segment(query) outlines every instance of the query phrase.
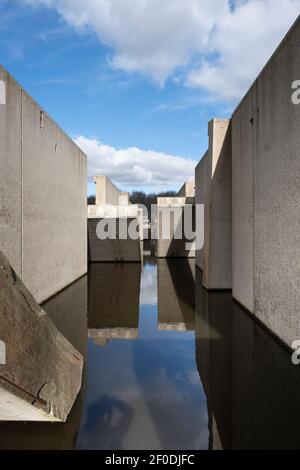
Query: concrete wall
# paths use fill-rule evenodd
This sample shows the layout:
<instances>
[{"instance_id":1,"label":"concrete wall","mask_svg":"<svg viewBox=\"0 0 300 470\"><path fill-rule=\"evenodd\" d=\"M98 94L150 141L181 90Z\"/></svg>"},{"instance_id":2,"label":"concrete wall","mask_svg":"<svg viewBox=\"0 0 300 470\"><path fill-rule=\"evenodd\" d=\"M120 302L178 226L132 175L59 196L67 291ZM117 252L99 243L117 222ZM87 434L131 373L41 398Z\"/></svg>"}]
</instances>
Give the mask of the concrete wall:
<instances>
[{"instance_id":1,"label":"concrete wall","mask_svg":"<svg viewBox=\"0 0 300 470\"><path fill-rule=\"evenodd\" d=\"M299 192L300 106L293 104L291 98L293 81L300 78L300 58L299 54L300 32L300 21L298 20L256 81L233 115L233 296L252 312L288 345L300 337L299 294L300 283L299 264L300 255L299 220L300 190Z\"/></svg>"},{"instance_id":2,"label":"concrete wall","mask_svg":"<svg viewBox=\"0 0 300 470\"><path fill-rule=\"evenodd\" d=\"M0 104L0 248L7 256L16 271L38 302L42 302L87 272L86 197L86 156L73 142L26 93L3 68L0 68L0 82L4 83L5 93L5 104Z\"/></svg>"},{"instance_id":3,"label":"concrete wall","mask_svg":"<svg viewBox=\"0 0 300 470\"><path fill-rule=\"evenodd\" d=\"M231 254L232 232L231 234L232 216L232 205L231 196L232 192L231 179L231 131L230 120L226 119L214 119L209 124L209 149L197 167L196 172L196 201L205 205L204 214L204 246L203 250L199 250L197 256L197 264L203 271L203 280L204 286L208 289L232 289L231 265L232 261Z\"/></svg>"},{"instance_id":4,"label":"concrete wall","mask_svg":"<svg viewBox=\"0 0 300 470\"><path fill-rule=\"evenodd\" d=\"M195 195L195 180L191 180L184 183L184 184L181 188L177 194L178 197L194 197Z\"/></svg>"},{"instance_id":5,"label":"concrete wall","mask_svg":"<svg viewBox=\"0 0 300 470\"><path fill-rule=\"evenodd\" d=\"M196 204L200 204L205 206L208 190L209 185L209 181L207 177L207 165L209 157L207 152L203 157L198 164L195 169L195 179L196 183L195 202ZM203 272L204 268L204 247L201 249L196 249L196 264Z\"/></svg>"},{"instance_id":6,"label":"concrete wall","mask_svg":"<svg viewBox=\"0 0 300 470\"><path fill-rule=\"evenodd\" d=\"M119 205L120 195L125 194L120 192L118 188L114 185L108 177L104 176L95 176L94 181L96 185L96 205L103 205L108 204L115 205Z\"/></svg>"},{"instance_id":7,"label":"concrete wall","mask_svg":"<svg viewBox=\"0 0 300 470\"><path fill-rule=\"evenodd\" d=\"M185 237L184 229L185 225L185 217L190 216L185 211L186 206L189 205L191 209L192 219L192 225L191 229L195 230L195 207L194 209L195 199L192 197L159 197L157 200L157 226L156 230L157 244L157 257L162 258L195 258L195 241L194 236L191 240Z\"/></svg>"}]
</instances>

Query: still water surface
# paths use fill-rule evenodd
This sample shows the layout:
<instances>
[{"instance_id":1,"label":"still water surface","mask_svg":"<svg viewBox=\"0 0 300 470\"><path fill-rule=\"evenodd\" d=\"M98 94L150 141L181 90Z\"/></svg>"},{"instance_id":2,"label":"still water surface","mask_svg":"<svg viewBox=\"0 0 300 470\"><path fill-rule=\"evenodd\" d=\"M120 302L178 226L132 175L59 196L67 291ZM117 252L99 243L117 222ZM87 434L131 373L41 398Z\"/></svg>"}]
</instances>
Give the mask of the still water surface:
<instances>
[{"instance_id":1,"label":"still water surface","mask_svg":"<svg viewBox=\"0 0 300 470\"><path fill-rule=\"evenodd\" d=\"M83 353L86 363L82 390L66 424L34 423L0 423L0 448L33 449L155 449L160 450L183 449L276 448L300 448L300 370L291 364L291 355L233 301L230 293L218 292L209 293L202 288L200 271L196 269L193 260L167 260L145 257L143 268L138 264L109 264L95 263L89 266L89 274L46 303L44 307L65 336Z\"/></svg>"}]
</instances>

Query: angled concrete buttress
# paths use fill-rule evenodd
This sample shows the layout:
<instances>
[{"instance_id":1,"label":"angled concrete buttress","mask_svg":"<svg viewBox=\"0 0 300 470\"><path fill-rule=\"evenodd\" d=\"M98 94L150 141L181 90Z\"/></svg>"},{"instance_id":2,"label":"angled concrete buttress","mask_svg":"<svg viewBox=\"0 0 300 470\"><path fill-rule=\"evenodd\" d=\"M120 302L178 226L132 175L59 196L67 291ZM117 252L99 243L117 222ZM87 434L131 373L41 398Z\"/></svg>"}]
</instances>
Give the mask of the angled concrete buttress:
<instances>
[{"instance_id":1,"label":"angled concrete buttress","mask_svg":"<svg viewBox=\"0 0 300 470\"><path fill-rule=\"evenodd\" d=\"M0 251L0 341L5 344L6 353L5 361L0 366L0 420L11 421L65 421L81 388L82 378L83 360L81 355L64 337L57 329L43 309L39 306L14 271L5 256Z\"/></svg>"}]
</instances>

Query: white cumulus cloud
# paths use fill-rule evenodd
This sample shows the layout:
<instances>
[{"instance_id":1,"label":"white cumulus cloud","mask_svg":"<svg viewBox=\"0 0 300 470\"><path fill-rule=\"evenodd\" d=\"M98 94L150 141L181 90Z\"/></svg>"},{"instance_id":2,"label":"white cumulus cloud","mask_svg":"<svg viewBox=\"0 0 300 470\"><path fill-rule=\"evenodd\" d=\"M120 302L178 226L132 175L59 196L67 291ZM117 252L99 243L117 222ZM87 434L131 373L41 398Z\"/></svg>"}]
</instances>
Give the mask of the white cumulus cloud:
<instances>
[{"instance_id":1,"label":"white cumulus cloud","mask_svg":"<svg viewBox=\"0 0 300 470\"><path fill-rule=\"evenodd\" d=\"M110 65L128 72L139 72L147 75L161 85L178 71L182 78L181 82L190 87L205 89L211 97L227 101L233 101L241 97L256 76L300 12L300 0L136 0L22 0L28 4L48 6L55 9L68 24L82 32L91 32L97 35L100 41L112 49Z\"/></svg>"},{"instance_id":2,"label":"white cumulus cloud","mask_svg":"<svg viewBox=\"0 0 300 470\"><path fill-rule=\"evenodd\" d=\"M117 149L111 146L105 145L96 139L90 139L83 136L78 136L75 140L76 144L88 155L88 177L91 182L93 175L106 175L121 189L131 189L146 188L150 190L160 191L179 188L187 180L194 178L194 172L197 162L192 160L159 152L148 150L144 150L134 147L123 149Z\"/></svg>"}]
</instances>

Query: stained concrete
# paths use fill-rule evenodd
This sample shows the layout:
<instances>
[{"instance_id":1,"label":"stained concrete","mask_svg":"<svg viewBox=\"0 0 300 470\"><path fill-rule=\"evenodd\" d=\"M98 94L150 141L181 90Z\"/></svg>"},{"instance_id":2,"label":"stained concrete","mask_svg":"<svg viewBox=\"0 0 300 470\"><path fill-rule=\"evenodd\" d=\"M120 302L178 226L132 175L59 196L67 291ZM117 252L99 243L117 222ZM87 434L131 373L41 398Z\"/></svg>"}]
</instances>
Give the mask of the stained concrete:
<instances>
[{"instance_id":1,"label":"stained concrete","mask_svg":"<svg viewBox=\"0 0 300 470\"><path fill-rule=\"evenodd\" d=\"M292 103L292 83L300 74L299 45L300 41L300 22L299 18L236 110L233 117L233 296L246 307L289 346L300 337L299 294L300 285L299 216L300 194L299 188L300 106Z\"/></svg>"},{"instance_id":2,"label":"stained concrete","mask_svg":"<svg viewBox=\"0 0 300 470\"><path fill-rule=\"evenodd\" d=\"M15 270L39 303L53 295L87 272L86 197L86 156L75 144L27 94L4 69L0 67L0 79L5 83L6 97L6 104L0 104L0 161L1 165L0 182L0 248L7 256Z\"/></svg>"},{"instance_id":3,"label":"stained concrete","mask_svg":"<svg viewBox=\"0 0 300 470\"><path fill-rule=\"evenodd\" d=\"M6 345L6 365L0 365L0 420L15 421L65 421L73 405L81 387L83 362L82 356L59 332L43 309L36 302L12 268L8 261L0 251L0 307L1 339Z\"/></svg>"}]
</instances>

